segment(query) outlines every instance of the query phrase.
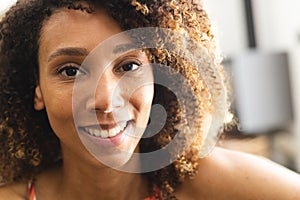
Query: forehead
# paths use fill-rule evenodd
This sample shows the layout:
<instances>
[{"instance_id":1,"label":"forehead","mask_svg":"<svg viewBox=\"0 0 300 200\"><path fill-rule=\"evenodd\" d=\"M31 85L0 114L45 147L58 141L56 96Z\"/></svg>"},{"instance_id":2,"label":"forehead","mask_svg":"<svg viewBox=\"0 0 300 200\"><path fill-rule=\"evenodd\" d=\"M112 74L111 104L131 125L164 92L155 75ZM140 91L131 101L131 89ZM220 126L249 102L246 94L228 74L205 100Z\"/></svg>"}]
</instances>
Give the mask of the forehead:
<instances>
[{"instance_id":1,"label":"forehead","mask_svg":"<svg viewBox=\"0 0 300 200\"><path fill-rule=\"evenodd\" d=\"M46 56L57 49L61 48L72 47L80 47L88 49L90 51L94 48L100 43L111 36L119 33L122 31L120 27L115 20L112 19L105 11L101 9L97 9L91 14L78 10L71 10L64 8L54 13L48 20L44 22L41 31L39 43L39 56Z\"/></svg>"}]
</instances>

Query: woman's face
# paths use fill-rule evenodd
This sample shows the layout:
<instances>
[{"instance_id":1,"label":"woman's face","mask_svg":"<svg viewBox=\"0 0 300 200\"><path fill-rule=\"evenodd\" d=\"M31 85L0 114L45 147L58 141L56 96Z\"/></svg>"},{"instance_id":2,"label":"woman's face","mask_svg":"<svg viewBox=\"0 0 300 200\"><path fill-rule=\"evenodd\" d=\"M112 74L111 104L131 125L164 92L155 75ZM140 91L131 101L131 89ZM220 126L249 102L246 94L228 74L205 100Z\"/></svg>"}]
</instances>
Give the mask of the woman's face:
<instances>
[{"instance_id":1,"label":"woman's face","mask_svg":"<svg viewBox=\"0 0 300 200\"><path fill-rule=\"evenodd\" d=\"M147 124L153 97L153 74L146 55L144 51L138 50L116 53L116 47L128 44L130 40L122 35L115 39L105 40L123 31L116 22L102 10L96 9L94 13L90 14L80 11L61 9L50 17L43 26L39 43L39 84L36 88L35 105L35 110L41 110L45 108L52 128L61 141L63 155L79 159L95 157L106 165L119 166L125 164L134 152Z\"/></svg>"}]
</instances>

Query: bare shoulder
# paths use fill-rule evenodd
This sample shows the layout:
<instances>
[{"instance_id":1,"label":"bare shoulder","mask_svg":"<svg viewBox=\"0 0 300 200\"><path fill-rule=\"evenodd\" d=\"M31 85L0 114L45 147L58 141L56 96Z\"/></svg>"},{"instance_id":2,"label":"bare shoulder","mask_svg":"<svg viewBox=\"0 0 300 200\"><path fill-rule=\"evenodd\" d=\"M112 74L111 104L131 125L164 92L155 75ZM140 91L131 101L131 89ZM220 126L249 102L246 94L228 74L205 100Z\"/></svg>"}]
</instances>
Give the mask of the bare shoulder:
<instances>
[{"instance_id":1,"label":"bare shoulder","mask_svg":"<svg viewBox=\"0 0 300 200\"><path fill-rule=\"evenodd\" d=\"M199 160L199 167L198 174L194 179L186 181L179 189L176 195L177 195L179 199L212 199L216 200L235 199L251 200L255 199L268 200L275 200L279 199L292 200L296 200L300 199L300 175L285 168L267 159L260 157L240 152L216 148L210 156L204 159Z\"/></svg>"},{"instance_id":2,"label":"bare shoulder","mask_svg":"<svg viewBox=\"0 0 300 200\"><path fill-rule=\"evenodd\" d=\"M10 183L12 184L2 185L0 187L0 200L23 200L27 199L26 195L28 191L27 190L27 183Z\"/></svg>"}]
</instances>

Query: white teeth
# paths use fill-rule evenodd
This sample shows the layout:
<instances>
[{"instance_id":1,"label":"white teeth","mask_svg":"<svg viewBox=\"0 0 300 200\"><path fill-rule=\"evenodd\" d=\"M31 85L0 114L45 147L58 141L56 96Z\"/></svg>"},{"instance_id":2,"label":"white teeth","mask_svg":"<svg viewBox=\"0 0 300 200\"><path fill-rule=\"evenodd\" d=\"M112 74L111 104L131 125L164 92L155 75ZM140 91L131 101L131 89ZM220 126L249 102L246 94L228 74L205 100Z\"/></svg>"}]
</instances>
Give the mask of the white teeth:
<instances>
[{"instance_id":1,"label":"white teeth","mask_svg":"<svg viewBox=\"0 0 300 200\"><path fill-rule=\"evenodd\" d=\"M106 130L101 130L100 133L100 137L105 138L109 137L108 136L108 131Z\"/></svg>"},{"instance_id":2,"label":"white teeth","mask_svg":"<svg viewBox=\"0 0 300 200\"><path fill-rule=\"evenodd\" d=\"M108 136L111 137L115 136L118 132L117 131L115 127L114 129L110 129L108 132Z\"/></svg>"},{"instance_id":3,"label":"white teeth","mask_svg":"<svg viewBox=\"0 0 300 200\"><path fill-rule=\"evenodd\" d=\"M90 128L84 128L86 132L87 132L91 135L98 137L105 138L112 137L116 135L122 131L126 128L127 122L122 122L118 123L116 127L112 129L106 130L102 130Z\"/></svg>"},{"instance_id":4,"label":"white teeth","mask_svg":"<svg viewBox=\"0 0 300 200\"><path fill-rule=\"evenodd\" d=\"M119 128L122 130L125 128L127 123L125 121L120 123L119 124Z\"/></svg>"},{"instance_id":5,"label":"white teeth","mask_svg":"<svg viewBox=\"0 0 300 200\"><path fill-rule=\"evenodd\" d=\"M91 134L95 136L100 136L100 131L99 131L95 129L89 129Z\"/></svg>"}]
</instances>

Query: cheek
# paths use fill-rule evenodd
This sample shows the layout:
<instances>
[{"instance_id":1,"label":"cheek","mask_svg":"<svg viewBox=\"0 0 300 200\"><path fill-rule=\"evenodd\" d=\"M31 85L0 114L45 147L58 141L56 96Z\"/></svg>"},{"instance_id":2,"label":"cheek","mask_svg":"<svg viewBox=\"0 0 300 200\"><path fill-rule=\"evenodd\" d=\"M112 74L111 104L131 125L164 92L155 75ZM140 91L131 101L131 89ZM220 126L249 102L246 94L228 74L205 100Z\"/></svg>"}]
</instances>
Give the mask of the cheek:
<instances>
[{"instance_id":1,"label":"cheek","mask_svg":"<svg viewBox=\"0 0 300 200\"><path fill-rule=\"evenodd\" d=\"M148 85L150 86L144 86L135 91L133 95L131 96L130 100L130 104L135 108L136 114L137 115L136 118L138 123L141 124L146 125L148 122L149 117L153 99L154 89L152 85Z\"/></svg>"},{"instance_id":2,"label":"cheek","mask_svg":"<svg viewBox=\"0 0 300 200\"><path fill-rule=\"evenodd\" d=\"M72 108L72 98L71 94L65 93L60 91L54 92L56 91L47 93L47 96L44 97L47 114L51 125L54 130L58 127L57 126L63 125L67 125L66 121L67 122L73 119Z\"/></svg>"},{"instance_id":3,"label":"cheek","mask_svg":"<svg viewBox=\"0 0 300 200\"><path fill-rule=\"evenodd\" d=\"M154 92L154 87L151 85L147 85L149 86L144 86L135 91L131 99L132 99L132 103L141 110L148 110L150 111L153 98Z\"/></svg>"}]
</instances>

